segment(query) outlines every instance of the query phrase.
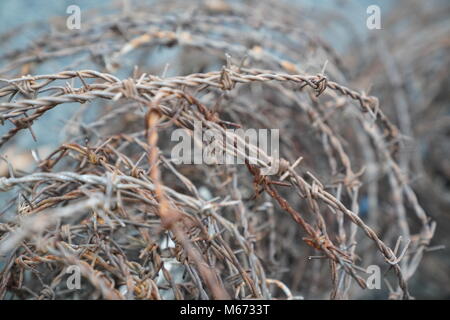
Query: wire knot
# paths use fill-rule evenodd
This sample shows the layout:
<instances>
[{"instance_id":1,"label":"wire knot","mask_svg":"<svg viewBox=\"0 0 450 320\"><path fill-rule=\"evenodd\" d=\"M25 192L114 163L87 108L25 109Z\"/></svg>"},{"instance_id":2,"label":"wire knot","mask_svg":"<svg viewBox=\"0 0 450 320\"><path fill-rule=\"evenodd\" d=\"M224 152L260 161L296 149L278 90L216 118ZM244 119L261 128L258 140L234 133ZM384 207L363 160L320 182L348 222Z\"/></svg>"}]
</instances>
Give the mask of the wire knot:
<instances>
[{"instance_id":1,"label":"wire knot","mask_svg":"<svg viewBox=\"0 0 450 320\"><path fill-rule=\"evenodd\" d=\"M25 118L19 118L21 119L12 120L15 126L19 129L24 129L29 128L32 123L32 122Z\"/></svg>"},{"instance_id":2,"label":"wire knot","mask_svg":"<svg viewBox=\"0 0 450 320\"><path fill-rule=\"evenodd\" d=\"M290 167L290 162L283 158L280 158L280 159L273 160L276 161L276 166L277 164L278 170L277 175L281 175L287 171L288 171Z\"/></svg>"},{"instance_id":3,"label":"wire knot","mask_svg":"<svg viewBox=\"0 0 450 320\"><path fill-rule=\"evenodd\" d=\"M219 84L220 84L222 89L225 90L231 90L235 87L235 83L232 79L228 70L224 65L222 68L222 70L220 75Z\"/></svg>"},{"instance_id":4,"label":"wire knot","mask_svg":"<svg viewBox=\"0 0 450 320\"><path fill-rule=\"evenodd\" d=\"M145 174L145 171L141 168L137 167L133 167L130 173L131 176L135 178L140 178L141 174Z\"/></svg>"},{"instance_id":5,"label":"wire knot","mask_svg":"<svg viewBox=\"0 0 450 320\"><path fill-rule=\"evenodd\" d=\"M315 88L316 92L316 97L319 97L326 89L328 85L328 81L327 77L321 74L318 74L313 82L316 86Z\"/></svg>"},{"instance_id":6,"label":"wire knot","mask_svg":"<svg viewBox=\"0 0 450 320\"><path fill-rule=\"evenodd\" d=\"M132 79L126 79L122 81L123 88L122 92L126 98L130 98L134 97L138 95L137 89L135 83L136 82Z\"/></svg>"},{"instance_id":7,"label":"wire knot","mask_svg":"<svg viewBox=\"0 0 450 320\"><path fill-rule=\"evenodd\" d=\"M33 97L35 94L35 90L32 86L36 85L36 81L28 79L29 80L24 80L16 84L17 87L20 92L24 95L28 97Z\"/></svg>"}]
</instances>

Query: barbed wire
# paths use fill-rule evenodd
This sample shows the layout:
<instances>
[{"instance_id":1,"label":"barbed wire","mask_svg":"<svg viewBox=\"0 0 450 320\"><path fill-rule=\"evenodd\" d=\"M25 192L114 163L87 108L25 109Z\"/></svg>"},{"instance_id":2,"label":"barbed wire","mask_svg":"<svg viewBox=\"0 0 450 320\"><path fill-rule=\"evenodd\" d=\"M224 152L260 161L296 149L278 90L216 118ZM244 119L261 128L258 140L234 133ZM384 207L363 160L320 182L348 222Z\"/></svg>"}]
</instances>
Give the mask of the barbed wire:
<instances>
[{"instance_id":1,"label":"barbed wire","mask_svg":"<svg viewBox=\"0 0 450 320\"><path fill-rule=\"evenodd\" d=\"M169 1L124 15L93 18L79 31L48 34L37 40L39 51L33 46L0 56L0 121L10 127L0 139L0 148L10 150L22 130L32 131L44 115L76 107L77 113L65 126L73 133L44 159L35 156L35 169L14 170L15 159L3 158L11 169L0 178L0 191L11 197L3 209L10 218L0 220L0 252L7 258L0 280L0 297L48 299L78 295L86 298L125 299L275 299L279 294L288 298L329 296L334 300L361 296L354 283L365 290L366 267L374 263L394 272L398 286L389 285L391 298L413 298L408 283L428 249L437 227L422 207L408 176L412 170L404 153L398 154L405 142L405 124L398 130L386 105L375 96L351 88L341 59L331 46L317 36L308 19L299 27L297 11L273 1L261 1L256 5L231 2L215 8L206 3L182 14L169 14L168 8L191 6L181 1ZM220 152L242 159L245 165L178 165L170 156L170 134L181 127L195 142L195 122L233 144L214 143ZM245 154L236 145L244 141L232 128L280 128L280 158L275 158L258 145L250 144ZM77 293L67 292L62 280L68 266L77 266L92 287ZM62 66L59 72L32 75L35 68L61 57L70 58L71 66ZM169 67L161 68L158 49L174 50L174 76L164 76ZM262 169L276 165L279 169L275 176L263 175ZM418 221L415 234L411 234L412 217ZM83 116L88 108L96 111L95 117ZM262 17L270 11L270 21Z\"/></svg>"}]
</instances>

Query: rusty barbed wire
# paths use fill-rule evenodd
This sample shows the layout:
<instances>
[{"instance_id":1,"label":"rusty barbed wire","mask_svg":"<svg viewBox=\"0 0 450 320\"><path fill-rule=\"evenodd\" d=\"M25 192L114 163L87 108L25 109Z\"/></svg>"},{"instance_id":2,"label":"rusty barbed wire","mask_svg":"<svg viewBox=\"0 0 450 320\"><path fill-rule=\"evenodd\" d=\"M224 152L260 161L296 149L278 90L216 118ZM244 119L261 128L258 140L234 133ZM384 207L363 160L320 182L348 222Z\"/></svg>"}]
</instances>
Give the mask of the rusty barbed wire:
<instances>
[{"instance_id":1,"label":"rusty barbed wire","mask_svg":"<svg viewBox=\"0 0 450 320\"><path fill-rule=\"evenodd\" d=\"M9 197L0 210L0 253L6 261L0 276L0 299L102 298L107 299L273 299L323 298L342 299L361 297L366 291L366 267L375 263L386 271L382 276L387 283L390 298L412 299L416 293L408 285L435 233L436 223L431 220L411 182L412 160L402 152L411 123L403 121L398 129L383 96L367 94L349 82L343 59L313 29L314 21L307 19L299 26L297 12L289 5L271 1L248 2L204 1L193 10L182 10L193 5L182 1L164 1L150 8L138 7L135 11L89 18L81 30L44 34L32 46L0 56L0 121L6 128L0 139L0 150L10 150L25 130L39 141L40 137L33 129L44 115L76 109L65 125L65 141L42 157L35 151L33 167L17 170L15 159L2 157L9 167L0 178L0 191ZM213 142L221 153L242 158L244 165L197 164L180 166L171 157L171 133L179 127L203 146L208 142L195 139L195 122L233 144ZM249 144L247 155L236 146L244 141L229 128L280 128L280 158L274 158L258 145ZM76 266L89 284L80 291L66 289L63 279L69 266ZM71 62L54 73L36 74L36 68L63 56ZM278 174L266 177L261 171L277 163ZM165 66L163 50L167 50L174 66ZM269 12L274 16L270 21L262 17ZM381 85L388 96L392 87ZM392 286L391 273L397 278Z\"/></svg>"}]
</instances>

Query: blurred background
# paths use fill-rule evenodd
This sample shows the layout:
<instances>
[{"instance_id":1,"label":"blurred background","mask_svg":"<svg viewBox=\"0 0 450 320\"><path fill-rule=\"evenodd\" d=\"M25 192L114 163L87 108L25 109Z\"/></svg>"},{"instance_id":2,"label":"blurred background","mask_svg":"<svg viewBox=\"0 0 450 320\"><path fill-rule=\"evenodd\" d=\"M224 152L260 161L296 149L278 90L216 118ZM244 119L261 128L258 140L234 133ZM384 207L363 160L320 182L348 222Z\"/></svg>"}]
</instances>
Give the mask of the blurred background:
<instances>
[{"instance_id":1,"label":"blurred background","mask_svg":"<svg viewBox=\"0 0 450 320\"><path fill-rule=\"evenodd\" d=\"M450 2L446 0L419 1L333 0L321 1L279 1L287 7L292 6L297 10L289 19L305 28L305 31L328 45L348 86L378 96L381 107L396 124L407 139L401 152L410 160L406 169L410 175L411 183L427 213L437 222L437 230L431 246L436 249L426 253L422 263L411 281L412 290L417 298L450 298L450 180L450 97L449 93L450 41ZM133 1L47 0L43 1L11 0L1 0L0 8L0 70L4 67L9 58L4 58L12 52L31 46L45 34L64 32L67 6L75 4L81 8L81 24L86 19L135 10L143 5L150 7L155 4L170 6L170 1ZM32 159L30 150L39 150L42 157L47 155L67 137L67 120L73 116L75 111L68 105L56 112L49 112L32 126L38 139L34 141L26 130L20 133L0 152L10 160L17 169L28 170ZM233 6L237 1L186 1L181 6L171 6L170 12L182 14L191 8L206 6L213 12ZM153 66L148 69L158 74L162 72L166 63L172 61L176 55L175 49L166 49L162 54L151 56ZM168 71L168 76L203 71L194 53L188 63L179 66L172 64ZM50 73L66 67L73 62L71 57L49 61L32 70L34 74ZM381 30L369 30L366 25L368 6L374 4L381 8ZM314 71L308 66L315 65L320 68L327 59L328 52L318 58L308 57L304 72ZM129 75L135 61L131 59L114 72L120 78ZM0 165L0 175L6 175L8 168L3 161ZM221 61L209 63L209 69L219 69ZM1 136L11 128L11 124L0 127ZM363 298L377 298L376 294L371 293ZM5 76L7 72L0 73L0 78ZM82 65L84 69L94 65ZM297 61L301 67L304 61Z\"/></svg>"}]
</instances>

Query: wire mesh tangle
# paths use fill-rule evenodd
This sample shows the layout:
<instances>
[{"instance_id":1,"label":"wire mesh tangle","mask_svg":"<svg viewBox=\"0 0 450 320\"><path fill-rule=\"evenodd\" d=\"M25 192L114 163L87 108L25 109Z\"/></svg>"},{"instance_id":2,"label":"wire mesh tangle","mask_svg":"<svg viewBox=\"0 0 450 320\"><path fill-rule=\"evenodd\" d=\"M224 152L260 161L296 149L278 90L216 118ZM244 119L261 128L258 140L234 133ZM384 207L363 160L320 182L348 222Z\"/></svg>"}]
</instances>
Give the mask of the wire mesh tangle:
<instances>
[{"instance_id":1,"label":"wire mesh tangle","mask_svg":"<svg viewBox=\"0 0 450 320\"><path fill-rule=\"evenodd\" d=\"M47 114L73 110L63 124L64 141L44 156L34 150L31 168L15 169L15 159L1 156L7 167L0 178L0 191L5 194L0 221L0 252L5 260L0 283L0 298L53 299L247 299L358 298L367 293L368 266L379 265L390 299L412 299L408 283L420 264L437 227L423 209L409 178L412 168L405 167L404 134L376 96L354 89L338 52L309 30L314 21L297 22L300 13L284 2L207 2L164 1L151 7L85 19L82 29L43 33L31 46L5 53L0 59L0 120L6 129L0 140L2 150L17 148L19 139L42 139L33 129ZM280 159L273 158L257 145L250 146L263 155L256 163L244 152L242 164L175 164L171 156L171 132L180 128L192 136L195 123L234 141L240 138L228 128L278 128L280 132ZM66 287L67 270L74 265L82 274L84 290L71 290ZM261 170L279 162L276 175L264 175ZM239 153L235 144L227 144L222 151L232 155ZM53 73L37 72L61 64L66 64ZM55 135L51 125L46 125L46 135ZM272 19L264 19L270 10Z\"/></svg>"}]
</instances>

